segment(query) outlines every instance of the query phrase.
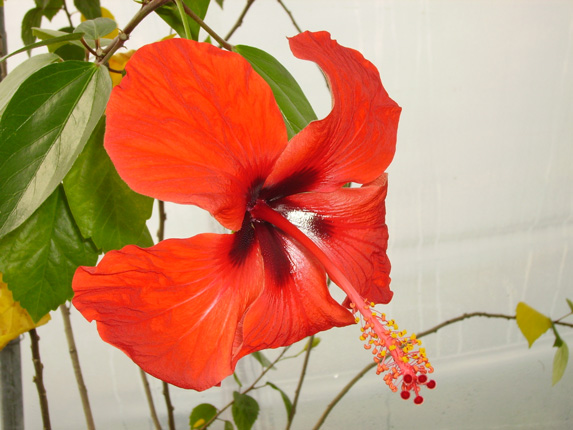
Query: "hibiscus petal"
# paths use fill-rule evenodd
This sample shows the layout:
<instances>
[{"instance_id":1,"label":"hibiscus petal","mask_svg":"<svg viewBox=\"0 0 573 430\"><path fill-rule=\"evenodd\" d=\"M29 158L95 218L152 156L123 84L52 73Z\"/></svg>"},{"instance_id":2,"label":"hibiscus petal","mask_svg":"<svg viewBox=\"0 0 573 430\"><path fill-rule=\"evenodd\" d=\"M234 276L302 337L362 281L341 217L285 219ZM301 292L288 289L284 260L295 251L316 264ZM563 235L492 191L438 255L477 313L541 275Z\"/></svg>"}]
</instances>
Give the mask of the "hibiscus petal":
<instances>
[{"instance_id":1,"label":"hibiscus petal","mask_svg":"<svg viewBox=\"0 0 573 430\"><path fill-rule=\"evenodd\" d=\"M209 211L226 227L235 230L239 229L251 194L257 191L287 143L286 128L269 86L240 55L221 50L209 44L180 39L173 39L145 46L137 51L126 66L127 74L120 85L113 90L107 109L107 126L105 146L121 177L137 192L166 201L197 205Z\"/></svg>"},{"instance_id":2,"label":"hibiscus petal","mask_svg":"<svg viewBox=\"0 0 573 430\"><path fill-rule=\"evenodd\" d=\"M326 283L325 271L319 263L289 239L264 222L256 226L256 234L261 247L265 270L265 286L262 294L249 309L245 317L243 347L237 359L252 352L268 348L274 348L291 344L318 332L355 323L354 317L348 310L341 306L330 296Z\"/></svg>"},{"instance_id":3,"label":"hibiscus petal","mask_svg":"<svg viewBox=\"0 0 573 430\"><path fill-rule=\"evenodd\" d=\"M388 238L388 231L385 222L385 199L387 191L386 175L382 175L380 178L360 188L345 188L329 193L305 193L287 197L275 203L275 208L296 225L320 247L332 261L334 265L340 268L351 283L363 297L376 303L389 303L393 294L389 287L390 281L390 263L386 253ZM350 304L346 300L345 305Z\"/></svg>"},{"instance_id":4,"label":"hibiscus petal","mask_svg":"<svg viewBox=\"0 0 573 430\"><path fill-rule=\"evenodd\" d=\"M166 240L151 248L143 249L133 246L107 253L97 267L79 267L73 279L74 305L89 321L96 320L98 330L102 339L121 349L142 368L153 376L180 387L204 390L213 386L232 373L236 362L233 358L242 346L243 318L245 311L261 292L263 275L262 260L257 246L241 247L246 253L240 261L229 257L245 237L230 235L202 234L189 239Z\"/></svg>"},{"instance_id":5,"label":"hibiscus petal","mask_svg":"<svg viewBox=\"0 0 573 430\"><path fill-rule=\"evenodd\" d=\"M265 184L270 196L282 196L305 191L332 191L347 182L367 183L374 180L384 172L394 157L398 121L401 109L388 95L381 82L378 70L357 51L340 46L327 32L310 33L304 32L290 39L291 50L298 58L315 61L327 76L333 98L333 109L325 119L311 123L291 140Z\"/></svg>"}]
</instances>

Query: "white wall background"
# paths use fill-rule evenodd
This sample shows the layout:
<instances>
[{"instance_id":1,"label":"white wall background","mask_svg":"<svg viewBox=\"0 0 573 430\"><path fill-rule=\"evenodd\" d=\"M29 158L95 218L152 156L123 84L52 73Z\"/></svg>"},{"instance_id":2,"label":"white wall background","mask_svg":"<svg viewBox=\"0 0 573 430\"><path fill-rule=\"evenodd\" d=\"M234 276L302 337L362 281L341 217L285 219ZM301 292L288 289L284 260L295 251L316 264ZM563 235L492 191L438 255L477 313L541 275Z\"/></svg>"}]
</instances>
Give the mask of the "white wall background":
<instances>
[{"instance_id":1,"label":"white wall background","mask_svg":"<svg viewBox=\"0 0 573 430\"><path fill-rule=\"evenodd\" d=\"M386 310L404 327L418 332L465 312L483 311L513 314L520 300L557 319L568 311L565 298L573 298L573 2L565 0L503 0L491 1L451 0L285 0L303 30L328 30L340 43L357 49L378 66L388 92L403 108L396 158L389 170L388 218L395 298ZM426 393L426 402L419 408L389 392L379 376L367 375L342 401L325 424L326 429L414 428L441 429L567 429L573 427L573 363L557 386L551 387L552 335L545 335L529 350L514 321L474 319L451 326L424 340L436 371L437 389ZM152 429L137 369L122 353L99 340L95 328L74 311L73 320L81 361L99 429ZM321 333L322 342L310 359L310 375L303 390L294 429L311 429L328 402L370 360L359 341L356 326ZM257 0L231 42L258 46L275 56L296 76L320 116L329 111L330 98L317 68L291 56L285 37L297 33L276 1ZM53 321L39 330L53 427L57 429L80 429L85 426L58 311L53 313ZM207 401L221 405L231 398L234 385L231 377L222 387L203 393L172 389L179 429L188 428L188 414L195 405ZM217 228L206 214L193 208L169 205L167 235L185 237ZM42 427L32 374L28 337L23 346L26 426L31 430ZM263 408L258 429L284 428L285 414L279 394L261 389L255 393ZM33 0L6 0L5 5L10 51L20 47L19 28L22 16L33 4ZM226 0L222 13L214 2L206 21L222 35L229 31L245 2ZM137 28L127 46L132 49L165 36L169 30L154 16ZM283 363L270 379L292 394L301 364L301 359ZM138 7L130 1L102 0L102 4L115 14L121 28ZM258 364L247 359L240 363L239 373L246 381L258 372ZM158 408L165 423L160 383L151 381ZM564 338L573 348L573 331L561 329ZM153 232L158 222L149 222Z\"/></svg>"}]
</instances>

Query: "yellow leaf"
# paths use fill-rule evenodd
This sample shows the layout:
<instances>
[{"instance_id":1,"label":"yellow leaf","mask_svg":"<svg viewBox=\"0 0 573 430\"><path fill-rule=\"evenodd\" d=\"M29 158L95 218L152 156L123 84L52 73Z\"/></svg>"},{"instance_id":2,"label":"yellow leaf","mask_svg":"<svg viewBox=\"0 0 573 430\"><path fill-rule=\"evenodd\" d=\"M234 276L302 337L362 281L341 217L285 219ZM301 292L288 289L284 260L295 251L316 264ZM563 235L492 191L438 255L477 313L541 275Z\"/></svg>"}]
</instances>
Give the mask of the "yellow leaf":
<instances>
[{"instance_id":1,"label":"yellow leaf","mask_svg":"<svg viewBox=\"0 0 573 430\"><path fill-rule=\"evenodd\" d=\"M115 18L111 12L107 9L103 7L101 7L101 17L104 18L109 18L115 21ZM108 34L104 36L104 38L109 39L114 39L118 34L118 30L117 28ZM87 21L84 15L82 13L81 18L81 22Z\"/></svg>"},{"instance_id":2,"label":"yellow leaf","mask_svg":"<svg viewBox=\"0 0 573 430\"><path fill-rule=\"evenodd\" d=\"M16 338L21 334L46 323L50 320L50 314L45 315L36 325L26 310L21 307L19 303L13 300L12 292L8 289L7 284L2 281L2 273L0 273L0 351L7 343Z\"/></svg>"},{"instance_id":3,"label":"yellow leaf","mask_svg":"<svg viewBox=\"0 0 573 430\"><path fill-rule=\"evenodd\" d=\"M129 51L124 53L118 53L112 56L109 61L109 67L117 71L123 71L127 62L135 52L133 49ZM114 87L120 83L122 78L123 77L121 73L111 72L110 70L110 75L112 79L112 83L113 87Z\"/></svg>"},{"instance_id":4,"label":"yellow leaf","mask_svg":"<svg viewBox=\"0 0 573 430\"><path fill-rule=\"evenodd\" d=\"M535 340L548 330L552 325L551 319L535 310L524 302L519 302L516 309L516 318L518 326L525 337L528 341L530 348Z\"/></svg>"}]
</instances>

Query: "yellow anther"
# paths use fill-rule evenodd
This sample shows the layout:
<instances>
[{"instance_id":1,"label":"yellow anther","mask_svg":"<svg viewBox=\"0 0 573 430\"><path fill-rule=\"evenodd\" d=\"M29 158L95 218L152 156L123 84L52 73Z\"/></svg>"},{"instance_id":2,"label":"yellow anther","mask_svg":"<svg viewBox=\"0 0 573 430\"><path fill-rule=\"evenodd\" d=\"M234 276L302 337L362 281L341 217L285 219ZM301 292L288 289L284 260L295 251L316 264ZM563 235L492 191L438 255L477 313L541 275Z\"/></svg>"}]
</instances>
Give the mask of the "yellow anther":
<instances>
[{"instance_id":1,"label":"yellow anther","mask_svg":"<svg viewBox=\"0 0 573 430\"><path fill-rule=\"evenodd\" d=\"M396 349L396 346L394 345L390 345L389 348L390 351L392 351Z\"/></svg>"},{"instance_id":2,"label":"yellow anther","mask_svg":"<svg viewBox=\"0 0 573 430\"><path fill-rule=\"evenodd\" d=\"M406 356L404 356L401 358L404 363L408 363L409 360L408 359Z\"/></svg>"}]
</instances>

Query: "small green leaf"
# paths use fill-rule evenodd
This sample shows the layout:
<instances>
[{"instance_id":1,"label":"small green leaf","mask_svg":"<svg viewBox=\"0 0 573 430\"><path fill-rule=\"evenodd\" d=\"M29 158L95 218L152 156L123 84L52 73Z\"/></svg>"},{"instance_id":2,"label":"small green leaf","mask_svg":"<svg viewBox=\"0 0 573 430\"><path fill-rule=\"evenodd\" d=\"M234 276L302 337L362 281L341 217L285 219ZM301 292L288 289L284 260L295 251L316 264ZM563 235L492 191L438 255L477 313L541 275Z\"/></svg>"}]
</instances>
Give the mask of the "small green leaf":
<instances>
[{"instance_id":1,"label":"small green leaf","mask_svg":"<svg viewBox=\"0 0 573 430\"><path fill-rule=\"evenodd\" d=\"M234 426L232 422L227 420L225 420L224 423L224 430L234 430Z\"/></svg>"},{"instance_id":2,"label":"small green leaf","mask_svg":"<svg viewBox=\"0 0 573 430\"><path fill-rule=\"evenodd\" d=\"M257 401L253 398L245 394L244 395L236 391L233 394L234 402L232 406L232 414L235 424L239 430L250 430L258 417L259 411L259 406Z\"/></svg>"},{"instance_id":3,"label":"small green leaf","mask_svg":"<svg viewBox=\"0 0 573 430\"><path fill-rule=\"evenodd\" d=\"M48 312L55 309L73 296L71 281L76 268L81 265L94 265L97 261L97 251L92 242L84 239L75 223L68 206L63 188L59 186L52 194L24 224L0 240L0 271L4 273L4 280L8 285L14 296L14 300L19 301L22 307L26 309L36 322Z\"/></svg>"},{"instance_id":4,"label":"small green leaf","mask_svg":"<svg viewBox=\"0 0 573 430\"><path fill-rule=\"evenodd\" d=\"M282 113L287 129L289 139L294 135L301 131L310 122L317 119L316 115L302 90L294 78L282 64L269 54L259 49L243 45L235 45L234 50L246 59L252 66L257 73L268 83L272 90L278 105Z\"/></svg>"},{"instance_id":5,"label":"small green leaf","mask_svg":"<svg viewBox=\"0 0 573 430\"><path fill-rule=\"evenodd\" d=\"M93 19L101 17L101 11L100 0L74 0L74 4L77 9L83 14L86 19Z\"/></svg>"},{"instance_id":6,"label":"small green leaf","mask_svg":"<svg viewBox=\"0 0 573 430\"><path fill-rule=\"evenodd\" d=\"M85 35L78 33L80 32L71 33L60 30L45 29L39 28L34 28L33 31L35 36L44 41L48 42L57 38L68 36L68 40L61 40L55 43L53 42L48 45L48 49L53 52L60 47L69 44L75 45L85 51L85 48L81 42L78 40ZM73 39L69 37L73 35Z\"/></svg>"},{"instance_id":7,"label":"small green leaf","mask_svg":"<svg viewBox=\"0 0 573 430\"><path fill-rule=\"evenodd\" d=\"M238 385L241 389L243 385L238 376L235 371L233 374L233 377L235 381Z\"/></svg>"},{"instance_id":8,"label":"small green leaf","mask_svg":"<svg viewBox=\"0 0 573 430\"><path fill-rule=\"evenodd\" d=\"M272 363L268 359L261 351L257 351L251 354L251 356L257 360L263 368L269 367Z\"/></svg>"},{"instance_id":9,"label":"small green leaf","mask_svg":"<svg viewBox=\"0 0 573 430\"><path fill-rule=\"evenodd\" d=\"M290 416L292 408L292 403L290 399L286 393L284 391L274 384L268 381L266 385L268 385L279 392L281 395L286 411L287 415L287 419Z\"/></svg>"},{"instance_id":10,"label":"small green leaf","mask_svg":"<svg viewBox=\"0 0 573 430\"><path fill-rule=\"evenodd\" d=\"M44 16L45 16L51 21L54 16L62 9L64 0L44 0L43 3L43 10Z\"/></svg>"},{"instance_id":11,"label":"small green leaf","mask_svg":"<svg viewBox=\"0 0 573 430\"><path fill-rule=\"evenodd\" d=\"M40 27L43 15L43 8L35 8L29 10L24 16L22 23L21 32L21 37L24 45L30 45L34 42L36 38L32 30L33 27ZM28 46L27 49L31 49Z\"/></svg>"},{"instance_id":12,"label":"small green leaf","mask_svg":"<svg viewBox=\"0 0 573 430\"><path fill-rule=\"evenodd\" d=\"M69 61L49 65L32 74L20 86L8 104L0 121L0 238L18 227L44 202L66 175L92 133L103 113L111 90L111 81L107 68L84 62Z\"/></svg>"},{"instance_id":13,"label":"small green leaf","mask_svg":"<svg viewBox=\"0 0 573 430\"><path fill-rule=\"evenodd\" d=\"M216 407L210 404L205 403L197 406L193 409L190 415L190 422L189 422L191 430L199 428L203 426L214 418L218 412Z\"/></svg>"},{"instance_id":14,"label":"small green leaf","mask_svg":"<svg viewBox=\"0 0 573 430\"><path fill-rule=\"evenodd\" d=\"M16 91L25 80L31 75L40 69L48 65L60 61L60 56L53 54L47 53L31 57L19 65L11 72L7 75L5 79L0 82L0 116L1 116L10 100Z\"/></svg>"},{"instance_id":15,"label":"small green leaf","mask_svg":"<svg viewBox=\"0 0 573 430\"><path fill-rule=\"evenodd\" d=\"M552 385L555 385L562 377L566 369L568 361L569 354L568 347L566 343L562 341L561 346L559 346L554 357L553 366Z\"/></svg>"},{"instance_id":16,"label":"small green leaf","mask_svg":"<svg viewBox=\"0 0 573 430\"><path fill-rule=\"evenodd\" d=\"M117 28L116 22L112 19L99 17L94 19L88 20L81 23L74 31L75 34L79 32L85 34L84 38L94 40L99 39L107 35Z\"/></svg>"},{"instance_id":17,"label":"small green leaf","mask_svg":"<svg viewBox=\"0 0 573 430\"><path fill-rule=\"evenodd\" d=\"M529 347L544 333L552 326L551 319L532 308L524 302L519 302L516 309L516 317L517 323L521 331L529 343Z\"/></svg>"},{"instance_id":18,"label":"small green leaf","mask_svg":"<svg viewBox=\"0 0 573 430\"><path fill-rule=\"evenodd\" d=\"M224 0L216 0L217 3L220 7L222 10L223 6Z\"/></svg>"},{"instance_id":19,"label":"small green leaf","mask_svg":"<svg viewBox=\"0 0 573 430\"><path fill-rule=\"evenodd\" d=\"M141 246L150 246L154 243L138 243L146 226L146 222L152 215L153 199L136 193L130 189L120 177L103 146L105 127L105 118L102 118L70 171L64 179L64 186L71 210L84 238L91 238L98 248L106 252L113 249L119 249L129 244L135 244Z\"/></svg>"},{"instance_id":20,"label":"small green leaf","mask_svg":"<svg viewBox=\"0 0 573 430\"><path fill-rule=\"evenodd\" d=\"M169 26L175 30L180 37L186 37L183 23L176 4L174 3L169 3L159 8L155 11ZM206 15L210 1L211 0L183 0L184 3L196 14L202 19L204 19ZM197 41L198 39L200 29L199 24L187 16L186 18L190 29L191 35L193 40Z\"/></svg>"},{"instance_id":21,"label":"small green leaf","mask_svg":"<svg viewBox=\"0 0 573 430\"><path fill-rule=\"evenodd\" d=\"M573 303L570 299L566 299L566 300L571 312L573 313Z\"/></svg>"},{"instance_id":22,"label":"small green leaf","mask_svg":"<svg viewBox=\"0 0 573 430\"><path fill-rule=\"evenodd\" d=\"M56 49L66 43L79 40L83 36L80 34L74 34L62 33L65 34L61 36L40 41L24 47L4 56L0 58L0 62L2 62L14 55L27 51L33 48L45 46L49 46L52 51Z\"/></svg>"},{"instance_id":23,"label":"small green leaf","mask_svg":"<svg viewBox=\"0 0 573 430\"><path fill-rule=\"evenodd\" d=\"M65 44L52 51L53 53L58 55L65 61L83 61L85 58L85 47L79 47L73 44Z\"/></svg>"}]
</instances>

